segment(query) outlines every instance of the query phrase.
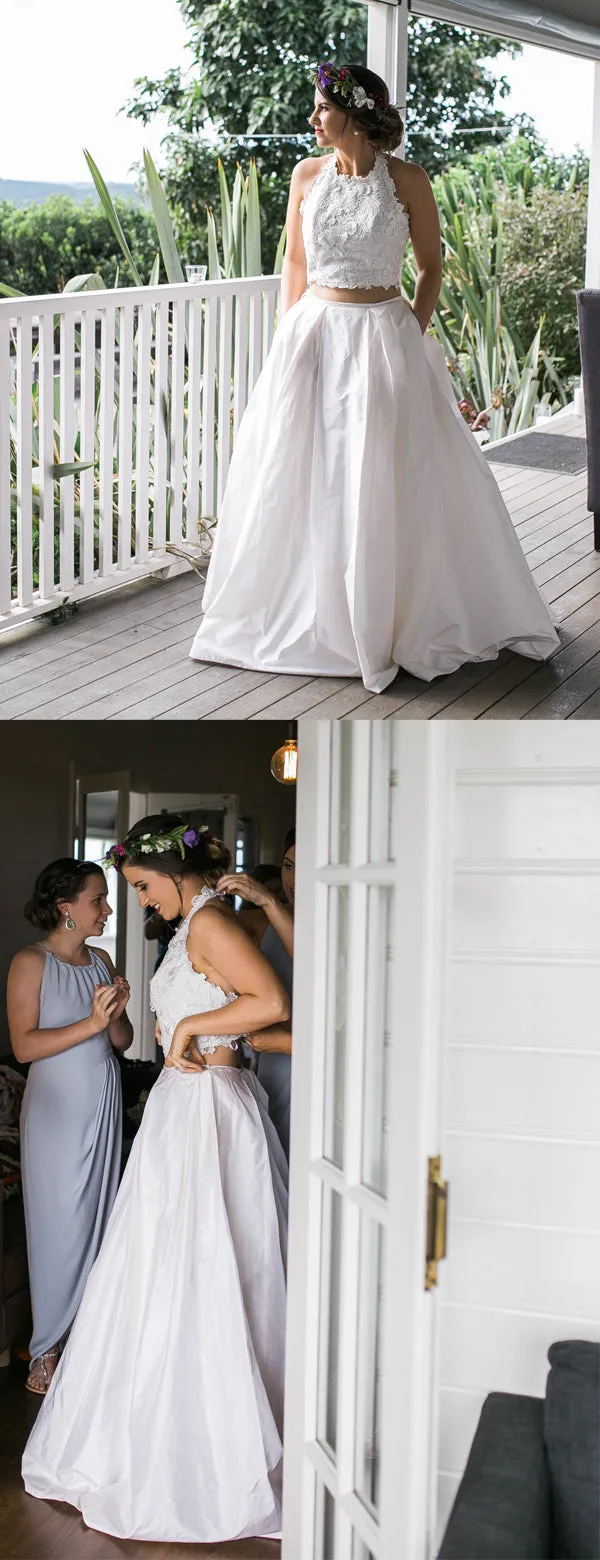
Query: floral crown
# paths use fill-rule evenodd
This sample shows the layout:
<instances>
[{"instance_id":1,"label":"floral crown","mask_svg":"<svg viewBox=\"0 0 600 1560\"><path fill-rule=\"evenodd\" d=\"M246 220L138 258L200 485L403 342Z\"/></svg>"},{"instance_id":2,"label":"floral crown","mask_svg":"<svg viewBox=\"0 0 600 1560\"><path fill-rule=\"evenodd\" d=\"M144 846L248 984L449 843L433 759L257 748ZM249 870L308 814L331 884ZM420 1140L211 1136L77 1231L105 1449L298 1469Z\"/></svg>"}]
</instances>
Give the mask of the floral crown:
<instances>
[{"instance_id":1,"label":"floral crown","mask_svg":"<svg viewBox=\"0 0 600 1560\"><path fill-rule=\"evenodd\" d=\"M384 119L390 105L387 93L369 94L366 90L355 78L347 67L336 67L332 62L323 62L318 66L314 79L315 84L323 91L329 93L338 99L342 99L344 106L361 110L366 108L374 112L378 119Z\"/></svg>"},{"instance_id":2,"label":"floral crown","mask_svg":"<svg viewBox=\"0 0 600 1560\"><path fill-rule=\"evenodd\" d=\"M191 848L197 846L202 836L210 832L207 824L198 827L182 824L171 831L157 834L148 833L138 836L134 840L114 844L102 859L102 865L118 868L124 858L146 854L158 854L177 849L184 860L186 847Z\"/></svg>"}]
</instances>

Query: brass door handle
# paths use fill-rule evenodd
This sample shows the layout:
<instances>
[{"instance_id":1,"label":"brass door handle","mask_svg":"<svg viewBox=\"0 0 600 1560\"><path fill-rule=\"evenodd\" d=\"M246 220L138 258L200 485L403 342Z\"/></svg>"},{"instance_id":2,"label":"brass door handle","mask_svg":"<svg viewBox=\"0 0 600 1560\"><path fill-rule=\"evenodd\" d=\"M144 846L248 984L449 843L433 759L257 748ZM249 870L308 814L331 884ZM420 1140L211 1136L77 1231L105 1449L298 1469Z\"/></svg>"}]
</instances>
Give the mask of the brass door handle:
<instances>
[{"instance_id":1,"label":"brass door handle","mask_svg":"<svg viewBox=\"0 0 600 1560\"><path fill-rule=\"evenodd\" d=\"M427 1232L426 1239L425 1289L430 1290L438 1285L438 1263L446 1257L447 1239L448 1183L443 1180L441 1170L441 1156L434 1156L428 1160Z\"/></svg>"}]
</instances>

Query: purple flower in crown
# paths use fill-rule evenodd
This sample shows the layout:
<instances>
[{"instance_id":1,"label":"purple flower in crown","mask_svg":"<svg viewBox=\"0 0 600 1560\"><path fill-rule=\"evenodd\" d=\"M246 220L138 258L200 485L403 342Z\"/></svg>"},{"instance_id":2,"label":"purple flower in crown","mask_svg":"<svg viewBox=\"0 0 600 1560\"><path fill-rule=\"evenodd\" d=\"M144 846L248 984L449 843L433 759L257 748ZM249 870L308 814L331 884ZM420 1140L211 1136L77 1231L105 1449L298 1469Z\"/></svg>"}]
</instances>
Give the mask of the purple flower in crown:
<instances>
[{"instance_id":1,"label":"purple flower in crown","mask_svg":"<svg viewBox=\"0 0 600 1560\"><path fill-rule=\"evenodd\" d=\"M199 843L200 835L199 831L193 827L189 827L184 831L182 838L185 845L191 848L195 846Z\"/></svg>"}]
</instances>

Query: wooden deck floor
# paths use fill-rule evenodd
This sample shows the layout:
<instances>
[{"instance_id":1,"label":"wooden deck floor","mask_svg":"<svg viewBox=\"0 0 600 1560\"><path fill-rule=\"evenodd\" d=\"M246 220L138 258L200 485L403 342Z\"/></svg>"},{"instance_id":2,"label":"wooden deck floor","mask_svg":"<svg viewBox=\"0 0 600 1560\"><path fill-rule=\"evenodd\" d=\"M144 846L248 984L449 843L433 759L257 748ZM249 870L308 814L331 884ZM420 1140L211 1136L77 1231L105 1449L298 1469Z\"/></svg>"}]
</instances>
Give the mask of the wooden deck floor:
<instances>
[{"instance_id":1,"label":"wooden deck floor","mask_svg":"<svg viewBox=\"0 0 600 1560\"><path fill-rule=\"evenodd\" d=\"M357 680L262 674L192 662L187 655L200 614L201 585L196 574L186 574L166 583L152 580L85 603L73 621L57 628L40 621L9 633L0 640L0 718L34 720L159 720L315 718L600 719L600 555L593 550L593 520L586 508L586 473L572 476L498 463L491 466L507 503L533 573L555 613L562 643L550 660L542 665L503 651L496 662L467 666L428 685L402 672L384 695L371 696ZM582 423L571 418L559 431L582 435Z\"/></svg>"}]
</instances>

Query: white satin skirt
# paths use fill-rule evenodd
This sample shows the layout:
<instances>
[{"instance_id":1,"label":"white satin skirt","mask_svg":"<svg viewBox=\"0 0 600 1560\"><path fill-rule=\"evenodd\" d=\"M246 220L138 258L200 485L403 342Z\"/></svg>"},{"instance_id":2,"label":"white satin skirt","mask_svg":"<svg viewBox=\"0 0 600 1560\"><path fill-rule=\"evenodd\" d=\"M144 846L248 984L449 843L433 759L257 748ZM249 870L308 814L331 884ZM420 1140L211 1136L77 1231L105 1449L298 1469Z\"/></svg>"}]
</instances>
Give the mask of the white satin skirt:
<instances>
[{"instance_id":1,"label":"white satin skirt","mask_svg":"<svg viewBox=\"0 0 600 1560\"><path fill-rule=\"evenodd\" d=\"M196 1075L165 1069L152 1089L97 1260L91 1271L74 1327L26 1447L21 1469L28 1494L78 1507L87 1526L120 1538L210 1544L280 1531L284 1362L287 1166L258 1079L246 1070L210 1066Z\"/></svg>"},{"instance_id":2,"label":"white satin skirt","mask_svg":"<svg viewBox=\"0 0 600 1560\"><path fill-rule=\"evenodd\" d=\"M269 672L360 678L369 691L381 692L402 668L427 681L473 660L493 660L503 646L538 660L548 657L559 643L550 612L534 582L499 490L475 439L458 412L441 347L429 336L423 337L410 307L400 298L373 305L331 303L308 292L283 318L238 432L204 592L202 620L191 650L192 658Z\"/></svg>"}]
</instances>

